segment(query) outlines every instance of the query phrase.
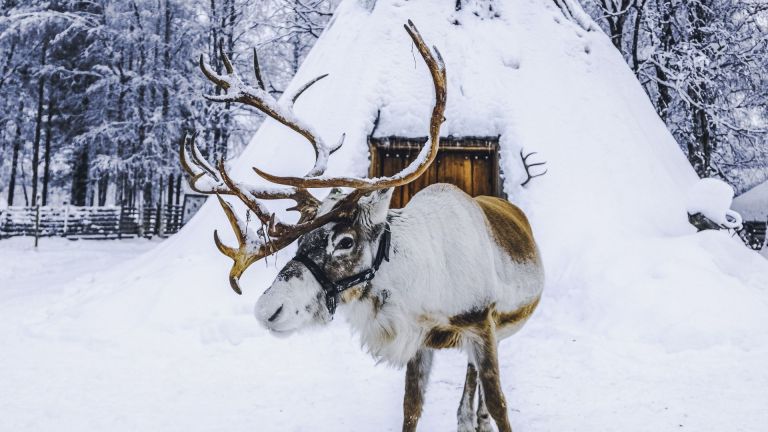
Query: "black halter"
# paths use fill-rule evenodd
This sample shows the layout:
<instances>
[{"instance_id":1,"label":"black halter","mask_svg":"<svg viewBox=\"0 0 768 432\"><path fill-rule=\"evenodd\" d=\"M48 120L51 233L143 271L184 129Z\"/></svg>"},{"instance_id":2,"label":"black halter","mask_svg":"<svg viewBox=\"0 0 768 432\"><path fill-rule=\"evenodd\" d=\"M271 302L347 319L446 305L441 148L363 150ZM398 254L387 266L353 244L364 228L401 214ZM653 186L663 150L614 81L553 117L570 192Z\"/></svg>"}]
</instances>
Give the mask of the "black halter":
<instances>
[{"instance_id":1,"label":"black halter","mask_svg":"<svg viewBox=\"0 0 768 432\"><path fill-rule=\"evenodd\" d=\"M389 254L391 238L391 234L388 225L381 236L376 256L372 264L371 268L351 276L333 282L326 276L324 271L313 261L305 255L299 253L292 259L304 264L324 290L326 298L326 305L330 314L333 315L335 312L339 295L346 290L361 283L371 281L374 277L380 266L384 260L389 261Z\"/></svg>"}]
</instances>

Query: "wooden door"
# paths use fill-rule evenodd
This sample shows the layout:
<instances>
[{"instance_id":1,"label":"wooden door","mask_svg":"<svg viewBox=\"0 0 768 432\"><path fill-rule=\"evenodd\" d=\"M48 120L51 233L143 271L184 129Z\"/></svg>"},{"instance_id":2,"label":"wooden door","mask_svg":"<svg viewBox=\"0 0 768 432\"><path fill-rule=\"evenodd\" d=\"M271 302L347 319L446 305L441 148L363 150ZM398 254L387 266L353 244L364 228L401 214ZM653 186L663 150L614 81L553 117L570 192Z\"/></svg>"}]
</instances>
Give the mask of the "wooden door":
<instances>
[{"instance_id":1,"label":"wooden door","mask_svg":"<svg viewBox=\"0 0 768 432\"><path fill-rule=\"evenodd\" d=\"M391 208L402 208L420 190L434 183L452 183L472 196L485 195L500 196L500 180L498 164L498 138L492 138L449 138L441 139L441 146L436 160L420 178L407 185L396 188L392 200ZM389 137L382 139L371 139L371 153L372 157L370 175L376 177L393 175L412 162L419 152L426 138L412 138Z\"/></svg>"}]
</instances>

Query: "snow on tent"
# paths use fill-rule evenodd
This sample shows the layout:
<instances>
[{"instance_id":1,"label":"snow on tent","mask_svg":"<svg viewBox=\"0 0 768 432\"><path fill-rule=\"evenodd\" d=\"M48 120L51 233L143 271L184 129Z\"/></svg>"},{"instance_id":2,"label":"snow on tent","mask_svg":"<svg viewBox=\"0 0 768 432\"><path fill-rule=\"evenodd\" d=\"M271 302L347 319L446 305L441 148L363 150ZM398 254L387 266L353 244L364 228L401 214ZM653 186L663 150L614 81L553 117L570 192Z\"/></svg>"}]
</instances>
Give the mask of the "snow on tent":
<instances>
[{"instance_id":1,"label":"snow on tent","mask_svg":"<svg viewBox=\"0 0 768 432\"><path fill-rule=\"evenodd\" d=\"M758 430L768 423L768 371L768 263L725 232L697 232L687 221L686 194L698 178L650 104L644 91L607 38L572 0L512 0L475 3L455 12L455 2L440 0L345 0L295 77L293 89L322 73L330 74L305 93L295 107L298 114L330 142L346 132L345 146L331 158L328 174L366 175L369 167L368 137L379 114L374 137L425 137L433 98L429 75L402 26L411 18L429 43L439 47L447 64L449 87L443 135L457 137L498 137L503 192L529 215L544 258L548 281L540 308L523 331L501 345L502 380L516 430ZM79 280L56 302L29 316L6 362L22 371L7 379L20 388L20 401L34 400L33 419L13 415L1 421L34 429L187 430L396 430L401 422L402 372L378 365L363 353L341 318L326 328L280 340L269 335L252 318L253 303L292 252L253 265L241 282L245 295L236 297L227 286L228 259L216 251L210 233L230 231L217 203L211 200L181 233L149 253L93 279ZM312 150L302 138L273 121L266 121L230 172L236 178L257 183L251 165L282 175L306 173L313 161ZM450 351L437 357L421 430L451 430L465 371L464 357ZM525 174L520 158L521 149L546 160L548 173L521 187ZM44 374L47 384L22 387Z\"/></svg>"}]
</instances>

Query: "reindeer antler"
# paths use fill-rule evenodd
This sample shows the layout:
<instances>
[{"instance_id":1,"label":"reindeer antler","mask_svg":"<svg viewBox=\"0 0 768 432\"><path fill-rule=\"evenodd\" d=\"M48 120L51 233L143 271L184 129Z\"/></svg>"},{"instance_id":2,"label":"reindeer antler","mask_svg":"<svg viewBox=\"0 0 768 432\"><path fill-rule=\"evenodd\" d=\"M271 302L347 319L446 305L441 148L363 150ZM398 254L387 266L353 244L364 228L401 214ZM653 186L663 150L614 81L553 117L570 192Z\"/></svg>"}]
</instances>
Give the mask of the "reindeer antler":
<instances>
[{"instance_id":1,"label":"reindeer antler","mask_svg":"<svg viewBox=\"0 0 768 432\"><path fill-rule=\"evenodd\" d=\"M234 261L229 277L232 288L240 295L239 279L247 267L253 263L284 248L304 234L333 220L349 216L355 204L364 194L373 190L403 185L417 179L436 158L439 144L439 132L446 104L446 75L444 63L437 49L430 50L410 19L405 27L429 69L434 83L436 99L431 118L429 140L417 157L408 167L393 176L374 179L346 177L323 177L329 156L341 147L345 138L343 134L335 147L329 147L310 126L301 121L292 110L295 102L307 89L328 75L322 75L310 81L279 102L265 91L258 61L254 50L254 70L259 88L246 85L240 78L226 54L221 50L220 54L227 74L223 75L212 72L200 56L200 68L207 78L226 92L221 95L205 95L207 99L217 102L238 102L255 108L306 138L315 150L315 162L312 169L303 177L283 177L271 175L255 168L256 173L268 180L286 186L258 187L237 182L230 177L222 161L214 168L203 157L196 145L194 135L185 137L180 146L180 162L188 177L189 187L202 194L216 194L238 240L238 248L223 245L216 231L213 238L219 250ZM338 201L330 211L318 215L319 202L307 188L332 186L351 187L355 189ZM263 199L289 199L297 203L289 209L302 215L296 224L283 223L259 201ZM236 214L232 206L223 199L222 195L234 196L242 201L261 223L258 228L249 230L248 221L243 222Z\"/></svg>"},{"instance_id":2,"label":"reindeer antler","mask_svg":"<svg viewBox=\"0 0 768 432\"><path fill-rule=\"evenodd\" d=\"M335 147L329 147L313 129L298 118L293 111L293 107L298 98L311 86L327 76L327 74L315 78L299 88L294 94L287 98L288 104L281 104L264 89L257 57L254 50L254 68L260 88L255 88L244 83L233 67L232 63L222 48L220 53L227 75L222 76L210 70L201 54L199 62L200 68L204 75L212 82L226 92L220 95L203 95L206 99L216 102L238 102L255 108L306 138L314 148L316 160L313 167L307 175L315 176L320 175L325 171L329 156L341 147L343 143L343 135Z\"/></svg>"},{"instance_id":3,"label":"reindeer antler","mask_svg":"<svg viewBox=\"0 0 768 432\"><path fill-rule=\"evenodd\" d=\"M531 152L525 155L521 148L520 154L527 178L521 185L522 186L526 185L534 178L542 176L546 174L548 170L544 168L544 171L534 174L531 173L531 168L538 166L543 166L547 164L544 162L528 163L528 159L532 156L537 154L537 152Z\"/></svg>"},{"instance_id":4,"label":"reindeer antler","mask_svg":"<svg viewBox=\"0 0 768 432\"><path fill-rule=\"evenodd\" d=\"M321 175L312 174L302 177L290 177L276 176L254 168L257 173L270 182L304 188L331 187L349 187L366 190L380 189L398 186L409 183L422 175L436 158L439 144L439 132L443 119L447 95L446 72L444 62L437 48L433 46L434 55L427 46L414 24L410 21L404 26L428 67L432 77L435 89L436 101L432 112L430 126L430 138L415 159L404 169L391 177L371 178L341 177L325 177Z\"/></svg>"}]
</instances>

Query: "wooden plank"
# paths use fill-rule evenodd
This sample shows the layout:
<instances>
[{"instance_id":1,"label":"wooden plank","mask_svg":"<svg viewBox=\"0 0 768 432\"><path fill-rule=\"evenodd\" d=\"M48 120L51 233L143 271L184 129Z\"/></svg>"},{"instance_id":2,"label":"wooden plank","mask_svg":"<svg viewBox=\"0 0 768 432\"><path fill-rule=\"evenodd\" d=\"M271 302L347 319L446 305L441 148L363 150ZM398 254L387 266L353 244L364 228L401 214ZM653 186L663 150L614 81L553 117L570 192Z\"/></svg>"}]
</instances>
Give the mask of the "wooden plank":
<instances>
[{"instance_id":1,"label":"wooden plank","mask_svg":"<svg viewBox=\"0 0 768 432\"><path fill-rule=\"evenodd\" d=\"M411 197L423 189L432 184L436 183L437 173L437 169L438 165L436 160L422 176L421 176L408 185ZM412 158L415 158L418 154L417 150L412 153Z\"/></svg>"},{"instance_id":2,"label":"wooden plank","mask_svg":"<svg viewBox=\"0 0 768 432\"><path fill-rule=\"evenodd\" d=\"M471 155L466 152L463 154L456 158L457 162L457 168L458 172L459 180L457 184L460 188L472 196L472 184L473 180L472 173L472 162Z\"/></svg>"},{"instance_id":3,"label":"wooden plank","mask_svg":"<svg viewBox=\"0 0 768 432\"><path fill-rule=\"evenodd\" d=\"M410 163L416 156L416 153L412 150L402 150L398 152L401 158L401 169L407 167ZM413 194L410 184L398 187L401 191L401 207L404 207L410 200Z\"/></svg>"},{"instance_id":4,"label":"wooden plank","mask_svg":"<svg viewBox=\"0 0 768 432\"><path fill-rule=\"evenodd\" d=\"M472 185L470 194L473 196L485 195L494 196L494 171L492 166L493 158L488 155L471 155L472 169Z\"/></svg>"},{"instance_id":5,"label":"wooden plank","mask_svg":"<svg viewBox=\"0 0 768 432\"><path fill-rule=\"evenodd\" d=\"M497 196L501 195L498 164L498 136L487 137L441 137L441 145L436 162L419 178L402 189L398 188L393 195L392 208L401 208L418 192L429 185L440 182L451 183L473 196L480 195ZM370 176L387 176L395 173L407 165L416 156L423 146L426 137L415 137L409 138L393 136L381 138L370 138L371 160L378 162L370 166ZM396 157L400 153L400 160Z\"/></svg>"},{"instance_id":6,"label":"wooden plank","mask_svg":"<svg viewBox=\"0 0 768 432\"><path fill-rule=\"evenodd\" d=\"M453 153L442 154L441 163L438 169L438 182L450 183L455 185L469 194L472 194L472 164L469 158L469 154Z\"/></svg>"},{"instance_id":7,"label":"wooden plank","mask_svg":"<svg viewBox=\"0 0 768 432\"><path fill-rule=\"evenodd\" d=\"M386 176L391 175L398 171L402 168L402 160L398 157L396 152L392 152L387 149L380 149L380 157L381 167L379 176ZM394 192L391 203L391 208L400 208L404 205L402 199L402 187L397 187Z\"/></svg>"}]
</instances>

